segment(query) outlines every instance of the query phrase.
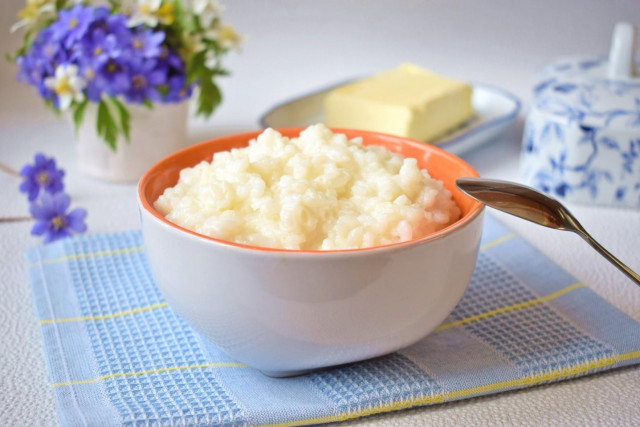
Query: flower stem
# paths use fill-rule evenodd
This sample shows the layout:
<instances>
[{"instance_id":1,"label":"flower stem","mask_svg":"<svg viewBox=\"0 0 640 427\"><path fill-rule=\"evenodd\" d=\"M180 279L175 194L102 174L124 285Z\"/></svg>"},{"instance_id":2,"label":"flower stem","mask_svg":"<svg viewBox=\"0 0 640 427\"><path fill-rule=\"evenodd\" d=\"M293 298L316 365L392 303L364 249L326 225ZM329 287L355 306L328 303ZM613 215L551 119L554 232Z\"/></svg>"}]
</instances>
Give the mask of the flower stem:
<instances>
[{"instance_id":1,"label":"flower stem","mask_svg":"<svg viewBox=\"0 0 640 427\"><path fill-rule=\"evenodd\" d=\"M19 222L29 221L33 221L34 219L33 217L29 216L17 216L15 217L0 217L0 223Z\"/></svg>"},{"instance_id":2,"label":"flower stem","mask_svg":"<svg viewBox=\"0 0 640 427\"><path fill-rule=\"evenodd\" d=\"M18 171L17 171L10 167L0 162L0 171L4 172L10 175L11 175L18 177L22 177L21 176Z\"/></svg>"}]
</instances>

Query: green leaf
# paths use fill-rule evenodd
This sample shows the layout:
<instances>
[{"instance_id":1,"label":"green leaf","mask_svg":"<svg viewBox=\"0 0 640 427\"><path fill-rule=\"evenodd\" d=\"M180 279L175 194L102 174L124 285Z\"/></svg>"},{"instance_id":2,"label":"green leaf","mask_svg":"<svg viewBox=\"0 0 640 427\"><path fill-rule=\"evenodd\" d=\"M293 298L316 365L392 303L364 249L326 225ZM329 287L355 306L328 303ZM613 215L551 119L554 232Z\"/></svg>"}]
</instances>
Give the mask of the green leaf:
<instances>
[{"instance_id":1,"label":"green leaf","mask_svg":"<svg viewBox=\"0 0 640 427\"><path fill-rule=\"evenodd\" d=\"M78 104L74 107L73 118L74 126L74 130L77 137L77 133L82 122L84 117L84 115L88 102L85 98L85 100Z\"/></svg>"},{"instance_id":2,"label":"green leaf","mask_svg":"<svg viewBox=\"0 0 640 427\"><path fill-rule=\"evenodd\" d=\"M186 12L184 3L183 5L183 0L174 0L173 2L175 6L174 13L175 23L171 26L179 33L183 33L184 29L185 30L191 33L196 32L197 29L192 14Z\"/></svg>"},{"instance_id":3,"label":"green leaf","mask_svg":"<svg viewBox=\"0 0 640 427\"><path fill-rule=\"evenodd\" d=\"M143 105L149 109L149 110L153 110L154 108L153 103L147 98L143 101Z\"/></svg>"},{"instance_id":4,"label":"green leaf","mask_svg":"<svg viewBox=\"0 0 640 427\"><path fill-rule=\"evenodd\" d=\"M157 90L160 94L163 99L169 94L170 90L167 84L163 84L156 87Z\"/></svg>"},{"instance_id":5,"label":"green leaf","mask_svg":"<svg viewBox=\"0 0 640 427\"><path fill-rule=\"evenodd\" d=\"M120 123L120 129L128 143L130 139L130 114L124 105L115 97L111 97L111 100L117 111L119 115Z\"/></svg>"},{"instance_id":6,"label":"green leaf","mask_svg":"<svg viewBox=\"0 0 640 427\"><path fill-rule=\"evenodd\" d=\"M230 76L231 74L228 70L221 68L217 68L214 70L217 75L222 76Z\"/></svg>"},{"instance_id":7,"label":"green leaf","mask_svg":"<svg viewBox=\"0 0 640 427\"><path fill-rule=\"evenodd\" d=\"M174 16L176 21L180 23L182 23L184 19L184 7L182 3L182 1L173 1L175 7L174 10Z\"/></svg>"},{"instance_id":8,"label":"green leaf","mask_svg":"<svg viewBox=\"0 0 640 427\"><path fill-rule=\"evenodd\" d=\"M97 122L97 127L98 135L102 137L112 150L115 152L116 148L118 132L118 128L116 123L112 116L107 104L103 98L98 105Z\"/></svg>"},{"instance_id":9,"label":"green leaf","mask_svg":"<svg viewBox=\"0 0 640 427\"><path fill-rule=\"evenodd\" d=\"M116 0L109 0L109 3L112 15L120 12L121 6L120 1Z\"/></svg>"},{"instance_id":10,"label":"green leaf","mask_svg":"<svg viewBox=\"0 0 640 427\"><path fill-rule=\"evenodd\" d=\"M193 56L191 61L188 65L186 73L187 82L190 83L197 79L202 77L202 74L208 71L204 65L205 61L206 51L202 51Z\"/></svg>"},{"instance_id":11,"label":"green leaf","mask_svg":"<svg viewBox=\"0 0 640 427\"><path fill-rule=\"evenodd\" d=\"M200 81L200 91L198 101L197 115L201 115L205 117L210 117L222 100L222 95L218 87L214 82L212 73L208 72L206 77Z\"/></svg>"},{"instance_id":12,"label":"green leaf","mask_svg":"<svg viewBox=\"0 0 640 427\"><path fill-rule=\"evenodd\" d=\"M98 105L97 120L96 122L97 130L98 135L102 136L103 135L105 131L106 123L104 115L105 115L104 110L106 109L106 105L105 105L103 100L102 99Z\"/></svg>"},{"instance_id":13,"label":"green leaf","mask_svg":"<svg viewBox=\"0 0 640 427\"><path fill-rule=\"evenodd\" d=\"M184 30L193 33L197 31L197 26L195 21L194 18L187 18L183 17L180 22ZM187 16L189 15L184 15Z\"/></svg>"}]
</instances>

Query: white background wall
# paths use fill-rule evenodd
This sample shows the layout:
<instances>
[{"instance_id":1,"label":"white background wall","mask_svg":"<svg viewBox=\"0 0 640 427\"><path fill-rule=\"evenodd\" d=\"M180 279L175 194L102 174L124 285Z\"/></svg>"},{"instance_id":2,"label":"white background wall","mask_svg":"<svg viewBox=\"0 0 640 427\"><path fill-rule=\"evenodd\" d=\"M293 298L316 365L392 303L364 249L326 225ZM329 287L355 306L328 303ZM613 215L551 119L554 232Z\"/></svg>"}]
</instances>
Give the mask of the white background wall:
<instances>
[{"instance_id":1,"label":"white background wall","mask_svg":"<svg viewBox=\"0 0 640 427\"><path fill-rule=\"evenodd\" d=\"M249 37L241 54L231 54L226 63L234 74L222 82L225 102L211 121L211 125L241 126L255 125L258 116L274 103L349 77L371 73L408 61L463 79L499 85L526 99L536 69L556 57L575 54L608 52L611 30L616 21L627 20L640 25L640 0L488 0L230 0L226 2L225 19ZM16 124L25 120L24 114L33 115L42 111L41 102L31 89L15 82L15 67L3 60L0 64L2 92L0 99L0 122ZM19 41L19 35L9 35L9 28L24 0L0 0L0 52L7 51Z\"/></svg>"}]
</instances>

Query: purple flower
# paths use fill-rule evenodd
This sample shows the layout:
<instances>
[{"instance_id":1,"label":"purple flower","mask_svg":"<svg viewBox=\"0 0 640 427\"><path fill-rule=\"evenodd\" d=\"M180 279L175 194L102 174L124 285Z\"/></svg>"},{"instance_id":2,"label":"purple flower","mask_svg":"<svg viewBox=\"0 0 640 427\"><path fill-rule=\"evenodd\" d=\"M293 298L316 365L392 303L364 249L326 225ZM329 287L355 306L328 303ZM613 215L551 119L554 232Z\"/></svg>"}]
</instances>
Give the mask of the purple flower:
<instances>
[{"instance_id":1,"label":"purple flower","mask_svg":"<svg viewBox=\"0 0 640 427\"><path fill-rule=\"evenodd\" d=\"M54 41L61 42L66 49L70 49L72 45L83 37L88 30L93 21L93 16L94 8L90 6L85 6L78 4L68 10L61 10L58 14L58 20L51 25L51 35Z\"/></svg>"},{"instance_id":2,"label":"purple flower","mask_svg":"<svg viewBox=\"0 0 640 427\"><path fill-rule=\"evenodd\" d=\"M128 27L129 17L121 13L113 14L108 7L94 7L77 4L72 8L59 11L57 20L40 32L25 54L16 60L19 69L18 79L36 87L42 97L56 105L58 97L44 82L51 79L60 66L77 66L78 76L87 84L83 88L83 95L93 102L99 102L104 95L115 97L123 96L127 102L137 103L150 102L179 102L191 96L193 86L186 83L186 66L179 54L167 46L167 33L142 27Z\"/></svg>"},{"instance_id":3,"label":"purple flower","mask_svg":"<svg viewBox=\"0 0 640 427\"><path fill-rule=\"evenodd\" d=\"M114 58L119 56L126 52L129 48L131 37L131 31L126 24L126 17L120 14L114 15L110 15L109 9L104 7L99 7L95 9L94 20L88 32L80 41L82 45L80 52L79 59L86 60L94 56Z\"/></svg>"},{"instance_id":4,"label":"purple flower","mask_svg":"<svg viewBox=\"0 0 640 427\"><path fill-rule=\"evenodd\" d=\"M56 43L51 40L51 33L48 29L44 29L34 41L30 50L15 60L19 68L17 77L19 81L25 82L37 88L40 95L45 99L53 99L54 95L52 91L44 85L44 80L54 74L56 65L68 61L68 54Z\"/></svg>"},{"instance_id":5,"label":"purple flower","mask_svg":"<svg viewBox=\"0 0 640 427\"><path fill-rule=\"evenodd\" d=\"M48 158L44 155L39 153L34 156L34 164L28 164L24 166L20 172L24 179L19 188L20 191L28 194L29 201L35 200L41 189L51 194L57 193L63 190L63 186L62 179L64 175L64 170L56 168L56 164L54 158Z\"/></svg>"},{"instance_id":6,"label":"purple flower","mask_svg":"<svg viewBox=\"0 0 640 427\"><path fill-rule=\"evenodd\" d=\"M145 59L135 58L131 61L129 70L130 86L129 90L125 94L127 102L142 103L146 100L155 101L161 101L161 96L157 89L158 86L166 83L167 72L166 67L157 67L158 61L151 59Z\"/></svg>"},{"instance_id":7,"label":"purple flower","mask_svg":"<svg viewBox=\"0 0 640 427\"><path fill-rule=\"evenodd\" d=\"M126 46L130 44L130 40L132 35L131 30L127 25L127 16L119 14L117 15L109 15L106 20L105 27L105 31L109 34L115 35L117 39L120 46Z\"/></svg>"},{"instance_id":8,"label":"purple flower","mask_svg":"<svg viewBox=\"0 0 640 427\"><path fill-rule=\"evenodd\" d=\"M184 62L181 57L177 54L172 52L167 48L163 46L159 58L162 63L172 68L173 71L183 74L185 70L185 66Z\"/></svg>"},{"instance_id":9,"label":"purple flower","mask_svg":"<svg viewBox=\"0 0 640 427\"><path fill-rule=\"evenodd\" d=\"M43 80L41 71L38 66L32 55L25 55L17 58L16 63L19 68L17 76L18 81L24 82L34 86L36 86Z\"/></svg>"},{"instance_id":10,"label":"purple flower","mask_svg":"<svg viewBox=\"0 0 640 427\"><path fill-rule=\"evenodd\" d=\"M110 11L109 7L103 6L99 6L94 8L94 17L95 21L104 21L108 19L110 15Z\"/></svg>"},{"instance_id":11,"label":"purple flower","mask_svg":"<svg viewBox=\"0 0 640 427\"><path fill-rule=\"evenodd\" d=\"M122 48L118 44L116 36L113 34L107 34L103 30L98 28L93 31L90 36L85 37L82 41L82 49L80 49L78 55L85 61L92 63L95 67L99 67L107 62L109 59L118 58L122 52Z\"/></svg>"},{"instance_id":12,"label":"purple flower","mask_svg":"<svg viewBox=\"0 0 640 427\"><path fill-rule=\"evenodd\" d=\"M86 95L89 100L96 103L100 101L102 94L106 87L106 83L105 79L100 77L98 73L98 68L93 65L91 61L80 61L80 76L86 81L87 85L85 89Z\"/></svg>"},{"instance_id":13,"label":"purple flower","mask_svg":"<svg viewBox=\"0 0 640 427\"><path fill-rule=\"evenodd\" d=\"M111 96L117 96L123 94L128 91L131 85L130 78L127 67L128 64L121 58L116 59L110 59L98 70L95 77L100 87L104 87L107 94Z\"/></svg>"},{"instance_id":14,"label":"purple flower","mask_svg":"<svg viewBox=\"0 0 640 427\"><path fill-rule=\"evenodd\" d=\"M45 193L40 198L39 203L35 202L30 205L30 212L36 221L31 231L31 235L45 235L44 243L48 243L63 238L71 236L73 232L78 233L82 233L86 231L87 227L84 221L88 212L81 208L77 208L68 213L67 212L70 205L70 199L68 195L64 193L59 193L52 195Z\"/></svg>"},{"instance_id":15,"label":"purple flower","mask_svg":"<svg viewBox=\"0 0 640 427\"><path fill-rule=\"evenodd\" d=\"M165 38L165 33L161 31L157 32L148 29L134 33L131 39L131 45L133 52L132 54L138 57L151 58L156 58L162 53L162 43Z\"/></svg>"},{"instance_id":16,"label":"purple flower","mask_svg":"<svg viewBox=\"0 0 640 427\"><path fill-rule=\"evenodd\" d=\"M68 53L62 48L59 42L53 40L51 28L45 28L38 36L35 40L29 53L32 59L41 69L44 74L53 74L57 65L68 61L69 57Z\"/></svg>"},{"instance_id":17,"label":"purple flower","mask_svg":"<svg viewBox=\"0 0 640 427\"><path fill-rule=\"evenodd\" d=\"M168 91L166 96L164 100L165 102L174 103L181 102L190 97L193 89L191 85L186 85L186 79L184 75L175 75L177 76L170 77L168 83Z\"/></svg>"}]
</instances>

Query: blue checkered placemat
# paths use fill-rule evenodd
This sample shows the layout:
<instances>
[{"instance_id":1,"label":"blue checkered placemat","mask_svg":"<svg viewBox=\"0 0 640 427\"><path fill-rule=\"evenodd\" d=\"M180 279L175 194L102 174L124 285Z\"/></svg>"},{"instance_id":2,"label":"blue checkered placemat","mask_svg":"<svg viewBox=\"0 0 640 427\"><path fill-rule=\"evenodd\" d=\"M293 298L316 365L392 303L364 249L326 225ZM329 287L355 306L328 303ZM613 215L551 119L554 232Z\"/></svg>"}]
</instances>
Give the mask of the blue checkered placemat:
<instances>
[{"instance_id":1,"label":"blue checkered placemat","mask_svg":"<svg viewBox=\"0 0 640 427\"><path fill-rule=\"evenodd\" d=\"M139 231L77 237L27 251L28 268L60 423L64 426L129 425L308 424L342 420L411 407L461 399L572 378L640 362L640 325L577 281L491 217L487 216L477 267L464 298L437 331L415 345L392 355L293 378L273 379L232 360L191 329L164 301L151 277Z\"/></svg>"}]
</instances>

